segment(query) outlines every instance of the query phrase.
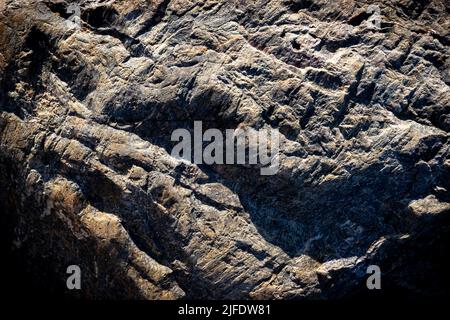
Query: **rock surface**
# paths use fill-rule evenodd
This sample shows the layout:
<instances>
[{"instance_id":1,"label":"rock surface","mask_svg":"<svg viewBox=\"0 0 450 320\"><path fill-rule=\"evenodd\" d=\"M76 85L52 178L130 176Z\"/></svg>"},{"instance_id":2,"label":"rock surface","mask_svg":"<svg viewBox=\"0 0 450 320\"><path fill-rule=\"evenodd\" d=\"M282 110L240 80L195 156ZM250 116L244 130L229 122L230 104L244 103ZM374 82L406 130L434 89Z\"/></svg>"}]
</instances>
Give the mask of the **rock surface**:
<instances>
[{"instance_id":1,"label":"rock surface","mask_svg":"<svg viewBox=\"0 0 450 320\"><path fill-rule=\"evenodd\" d=\"M450 178L449 3L444 0L377 0L379 12L368 9L373 2L361 0L198 0L80 1L80 27L64 1L0 1L0 201L3 243L24 260L23 269L36 276L37 285L62 291L69 297L161 299L202 298L264 299L332 299L365 295L366 268L374 263L382 269L383 292L411 295L448 295L450 284L443 262L449 251ZM256 168L237 165L194 165L170 157L172 130L192 127L194 119L211 128L278 128L282 135L279 172L273 176L261 176ZM82 269L82 291L66 291L66 266L76 264Z\"/></svg>"}]
</instances>

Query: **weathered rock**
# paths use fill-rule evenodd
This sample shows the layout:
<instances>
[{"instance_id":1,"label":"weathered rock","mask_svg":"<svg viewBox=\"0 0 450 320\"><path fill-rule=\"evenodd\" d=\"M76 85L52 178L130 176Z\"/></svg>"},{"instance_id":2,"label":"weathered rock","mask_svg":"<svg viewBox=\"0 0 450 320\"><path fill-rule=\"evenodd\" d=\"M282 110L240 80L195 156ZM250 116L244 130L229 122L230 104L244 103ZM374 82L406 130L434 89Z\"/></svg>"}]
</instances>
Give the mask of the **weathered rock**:
<instances>
[{"instance_id":1,"label":"weathered rock","mask_svg":"<svg viewBox=\"0 0 450 320\"><path fill-rule=\"evenodd\" d=\"M364 293L367 265L380 265L386 289L413 295L448 294L450 286L442 262L448 254L450 200L449 147L450 114L449 33L449 3L444 0L379 0L379 29L369 7L372 2L360 0L318 1L309 0L207 1L170 0L80 1L81 28L70 21L69 1L1 1L0 26L0 201L4 241L18 256L27 257L23 267L53 288L65 288L66 266L76 264L83 270L83 289L77 293L62 290L71 297L161 299L198 298L269 299L340 298ZM262 177L257 169L239 165L194 165L172 157L171 133L176 128L192 128L195 119L212 128L278 128L282 134L279 173Z\"/></svg>"}]
</instances>

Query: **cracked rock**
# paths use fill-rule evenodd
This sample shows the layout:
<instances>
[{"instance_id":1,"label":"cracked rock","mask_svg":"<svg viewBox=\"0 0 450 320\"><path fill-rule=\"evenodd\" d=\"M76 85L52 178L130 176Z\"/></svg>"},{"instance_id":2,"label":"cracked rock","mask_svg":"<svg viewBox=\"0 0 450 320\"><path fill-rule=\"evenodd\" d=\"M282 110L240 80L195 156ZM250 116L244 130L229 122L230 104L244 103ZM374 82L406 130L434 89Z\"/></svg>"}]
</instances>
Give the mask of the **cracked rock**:
<instances>
[{"instance_id":1,"label":"cracked rock","mask_svg":"<svg viewBox=\"0 0 450 320\"><path fill-rule=\"evenodd\" d=\"M219 0L189 1L185 0L75 1L77 10L69 11L70 1L5 0L0 2L0 199L3 245L19 263L21 272L32 275L35 286L77 298L166 299L333 299L368 294L365 286L367 266L375 264L382 270L383 292L410 296L449 295L450 282L443 263L449 252L450 180L449 2L444 0L382 0L373 11L372 1L356 0L321 1L317 0ZM205 129L272 128L280 131L279 169L274 175L262 176L259 169L247 165L195 164L172 157L171 133L178 128L192 130L194 121L202 121ZM65 269L75 263L82 271L83 290L67 291Z\"/></svg>"}]
</instances>

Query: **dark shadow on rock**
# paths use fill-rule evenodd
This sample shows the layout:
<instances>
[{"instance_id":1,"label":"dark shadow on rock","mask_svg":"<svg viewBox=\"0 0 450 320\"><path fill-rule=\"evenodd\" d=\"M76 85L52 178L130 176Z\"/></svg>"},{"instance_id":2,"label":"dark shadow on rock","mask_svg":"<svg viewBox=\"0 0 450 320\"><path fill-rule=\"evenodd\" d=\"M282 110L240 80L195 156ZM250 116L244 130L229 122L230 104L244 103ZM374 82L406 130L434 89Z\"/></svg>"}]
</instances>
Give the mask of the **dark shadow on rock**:
<instances>
[{"instance_id":1,"label":"dark shadow on rock","mask_svg":"<svg viewBox=\"0 0 450 320\"><path fill-rule=\"evenodd\" d=\"M408 234L418 222L416 217L408 210L408 204L412 201L434 194L444 202L443 195L437 194L433 188L437 185L447 186L445 171L440 163L430 166L421 161L431 161L446 142L445 138L438 136L425 138L410 154L391 152L384 155L396 159L397 169L384 167L383 161L377 162L362 169L353 169L348 176L317 184L308 181L309 172L293 174L286 172L280 172L273 176L261 176L259 168L251 167L220 165L210 166L202 165L198 166L209 176L209 180L198 183L220 182L238 195L242 204L260 233L267 241L279 247L292 257L306 254L321 262L339 258L364 255L371 243L383 236L402 234ZM157 139L146 134L154 131L141 126L136 133L143 138L166 149L170 153L174 143L170 141L170 132L178 126L188 128L187 121L169 122L163 127L168 131L160 131ZM206 121L204 126L226 128L220 121ZM326 169L321 177L326 176Z\"/></svg>"}]
</instances>

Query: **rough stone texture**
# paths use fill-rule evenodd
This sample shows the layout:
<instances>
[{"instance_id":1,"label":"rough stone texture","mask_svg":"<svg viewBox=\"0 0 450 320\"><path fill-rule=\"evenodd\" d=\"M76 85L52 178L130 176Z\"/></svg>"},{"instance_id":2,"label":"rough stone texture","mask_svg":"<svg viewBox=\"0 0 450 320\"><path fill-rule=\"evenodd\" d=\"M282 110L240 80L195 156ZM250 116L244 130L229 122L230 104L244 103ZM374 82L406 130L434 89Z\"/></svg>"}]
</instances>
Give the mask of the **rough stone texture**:
<instances>
[{"instance_id":1,"label":"rough stone texture","mask_svg":"<svg viewBox=\"0 0 450 320\"><path fill-rule=\"evenodd\" d=\"M367 9L371 2L359 0L204 0L81 1L81 30L67 22L66 1L0 1L0 199L3 242L14 248L15 256L25 257L24 270L39 275L34 280L70 296L101 298L177 299L181 298L328 299L365 295L366 266L377 263L383 272L383 291L411 295L448 295L450 284L443 262L449 251L450 176L449 3L444 0L387 0L375 2L381 7L381 29L375 29ZM280 171L274 176L260 176L258 168L227 165L197 166L170 157L172 131L179 127L192 128L193 120L202 120L205 126L223 129L250 126L256 129L271 127L281 131ZM83 271L83 291L64 292L66 266L77 263Z\"/></svg>"}]
</instances>

